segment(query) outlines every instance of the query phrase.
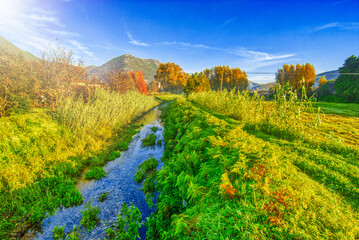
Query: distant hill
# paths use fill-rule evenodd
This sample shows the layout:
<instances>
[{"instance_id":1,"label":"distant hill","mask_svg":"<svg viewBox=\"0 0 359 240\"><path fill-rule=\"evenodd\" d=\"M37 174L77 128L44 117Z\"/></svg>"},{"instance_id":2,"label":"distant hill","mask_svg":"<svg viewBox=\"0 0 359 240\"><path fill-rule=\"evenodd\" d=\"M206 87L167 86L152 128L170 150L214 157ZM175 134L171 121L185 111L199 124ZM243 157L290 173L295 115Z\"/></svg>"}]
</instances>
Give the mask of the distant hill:
<instances>
[{"instance_id":1,"label":"distant hill","mask_svg":"<svg viewBox=\"0 0 359 240\"><path fill-rule=\"evenodd\" d=\"M272 87L276 85L276 82L272 82L264 84L260 84L250 81L249 82L248 89L251 90L255 90L259 91L262 90L267 91Z\"/></svg>"},{"instance_id":2,"label":"distant hill","mask_svg":"<svg viewBox=\"0 0 359 240\"><path fill-rule=\"evenodd\" d=\"M333 71L329 71L321 73L316 75L315 80L315 85L313 86L319 86L319 79L324 76L328 80L336 80L339 76L339 71L337 70L331 70Z\"/></svg>"},{"instance_id":3,"label":"distant hill","mask_svg":"<svg viewBox=\"0 0 359 240\"><path fill-rule=\"evenodd\" d=\"M1 52L4 48L7 51L11 52L15 54L19 54L23 55L26 60L38 60L38 58L32 54L28 52L22 50L17 47L9 41L4 38L0 36L0 50Z\"/></svg>"},{"instance_id":4,"label":"distant hill","mask_svg":"<svg viewBox=\"0 0 359 240\"><path fill-rule=\"evenodd\" d=\"M146 83L149 83L154 80L154 76L158 67L160 63L158 60L152 59L144 59L135 57L129 54L125 54L115 58L107 62L101 66L95 67L97 66L91 66L87 67L88 72L90 77L94 74L98 76L99 80L102 81L107 82L106 75L111 71L115 69L121 69L127 71L136 71L141 70L145 78Z\"/></svg>"}]
</instances>

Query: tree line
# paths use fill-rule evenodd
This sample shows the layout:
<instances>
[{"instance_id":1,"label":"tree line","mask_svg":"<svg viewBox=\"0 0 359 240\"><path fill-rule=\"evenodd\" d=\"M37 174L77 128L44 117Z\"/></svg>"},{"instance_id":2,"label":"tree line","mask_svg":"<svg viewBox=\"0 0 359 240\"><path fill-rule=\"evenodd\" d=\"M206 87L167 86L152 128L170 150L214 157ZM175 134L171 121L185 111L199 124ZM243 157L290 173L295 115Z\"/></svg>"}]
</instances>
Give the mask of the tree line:
<instances>
[{"instance_id":1,"label":"tree line","mask_svg":"<svg viewBox=\"0 0 359 240\"><path fill-rule=\"evenodd\" d=\"M192 92L199 92L213 90L223 91L224 89L229 90L235 89L238 91L248 90L248 80L246 72L241 70L240 68L231 68L228 66L215 66L214 68L206 69L199 73L189 74L184 72L182 68L177 64L168 62L164 64L160 64L155 76L156 80L152 83L157 85L157 89L163 92L180 93L184 92L188 94Z\"/></svg>"}]
</instances>

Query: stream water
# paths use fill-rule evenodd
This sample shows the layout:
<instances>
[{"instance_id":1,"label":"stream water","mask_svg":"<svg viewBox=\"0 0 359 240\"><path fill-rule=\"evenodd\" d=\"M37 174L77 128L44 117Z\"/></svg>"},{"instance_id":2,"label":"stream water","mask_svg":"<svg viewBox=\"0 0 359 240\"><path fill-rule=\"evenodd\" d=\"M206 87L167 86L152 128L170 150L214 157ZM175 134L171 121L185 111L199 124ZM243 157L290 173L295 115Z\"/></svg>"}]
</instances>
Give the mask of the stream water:
<instances>
[{"instance_id":1,"label":"stream water","mask_svg":"<svg viewBox=\"0 0 359 240\"><path fill-rule=\"evenodd\" d=\"M157 140L163 139L163 127L159 118L161 112L156 108L141 118L136 124L145 124L141 129L139 133L133 137L128 149L122 153L120 157L104 166L107 176L98 181L94 180L90 181L86 181L82 180L78 183L77 187L83 196L85 202L92 201L92 206L98 206L102 209L98 216L100 221L91 232L87 232L85 228L80 228L81 239L104 239L106 229L115 222L122 206L123 202L129 204L133 203L142 212L142 220L150 216L151 212L146 203L144 193L140 191L141 185L137 185L134 178L138 165L147 159L153 157L160 161L164 151L164 146L155 146L154 149L141 147L142 139L152 132L151 128L155 126L159 128L156 132ZM56 225L64 226L65 233L70 232L73 228L78 226L82 215L81 210L85 210L83 203L81 206L59 209L54 215L44 219L41 227L43 231L36 233L33 239L52 239L52 232ZM103 192L108 192L107 199L101 203L98 199ZM141 239L145 239L147 229L143 226L140 230ZM163 167L161 161L159 167Z\"/></svg>"}]
</instances>

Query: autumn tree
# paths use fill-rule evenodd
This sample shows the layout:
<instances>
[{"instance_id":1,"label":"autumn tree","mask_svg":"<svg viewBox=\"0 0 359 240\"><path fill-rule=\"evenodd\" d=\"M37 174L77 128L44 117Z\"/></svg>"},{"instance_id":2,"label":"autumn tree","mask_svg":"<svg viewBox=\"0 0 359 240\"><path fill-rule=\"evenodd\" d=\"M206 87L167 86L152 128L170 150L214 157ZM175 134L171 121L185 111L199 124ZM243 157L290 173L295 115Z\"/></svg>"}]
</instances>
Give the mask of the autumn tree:
<instances>
[{"instance_id":1,"label":"autumn tree","mask_svg":"<svg viewBox=\"0 0 359 240\"><path fill-rule=\"evenodd\" d=\"M108 73L109 85L110 89L119 93L124 93L130 90L135 90L135 83L133 79L130 74L120 69L116 69L118 70L114 70Z\"/></svg>"},{"instance_id":2,"label":"autumn tree","mask_svg":"<svg viewBox=\"0 0 359 240\"><path fill-rule=\"evenodd\" d=\"M313 84L314 86L315 80L315 71L314 66L308 63L304 65L297 64L295 67L293 64L289 65L287 64L283 65L283 69L278 69L278 71L276 74L276 80L278 84L284 85L289 84L292 88L293 90L297 90L300 94L302 89L304 86L306 90L306 94L308 94L312 89Z\"/></svg>"},{"instance_id":3,"label":"autumn tree","mask_svg":"<svg viewBox=\"0 0 359 240\"><path fill-rule=\"evenodd\" d=\"M235 89L239 90L237 91L242 91L247 89L248 87L248 79L245 71L243 71L239 68L229 68L229 66L216 66L213 68L204 70L203 72L209 79L211 84L211 88L214 90L218 90L220 91L224 89L230 90Z\"/></svg>"},{"instance_id":4,"label":"autumn tree","mask_svg":"<svg viewBox=\"0 0 359 240\"><path fill-rule=\"evenodd\" d=\"M187 81L187 75L180 66L174 63L169 62L165 64L161 63L158 69L156 72L155 79L159 82L160 86L159 86L161 91L166 91L174 93L181 93L186 85Z\"/></svg>"},{"instance_id":5,"label":"autumn tree","mask_svg":"<svg viewBox=\"0 0 359 240\"><path fill-rule=\"evenodd\" d=\"M211 89L209 80L207 76L202 72L201 73L197 74L199 73L192 74L187 80L187 84L185 88L184 89L185 93L188 94L192 92L201 92L208 91Z\"/></svg>"},{"instance_id":6,"label":"autumn tree","mask_svg":"<svg viewBox=\"0 0 359 240\"><path fill-rule=\"evenodd\" d=\"M152 81L149 85L149 92L152 93L157 93L159 90L159 83L156 81Z\"/></svg>"},{"instance_id":7,"label":"autumn tree","mask_svg":"<svg viewBox=\"0 0 359 240\"><path fill-rule=\"evenodd\" d=\"M340 75L336 81L335 82L335 87L336 95L341 98L347 101L359 103L359 57L352 55L352 56L346 59L344 64L343 67L339 68Z\"/></svg>"},{"instance_id":8,"label":"autumn tree","mask_svg":"<svg viewBox=\"0 0 359 240\"><path fill-rule=\"evenodd\" d=\"M327 80L325 76L324 76L320 78L319 81L319 87L320 87L324 86L327 82Z\"/></svg>"},{"instance_id":9,"label":"autumn tree","mask_svg":"<svg viewBox=\"0 0 359 240\"><path fill-rule=\"evenodd\" d=\"M147 95L148 93L147 87L144 76L143 77L142 71L139 70L134 73L132 71L129 73L131 77L132 77L135 84L135 86L136 90L142 94Z\"/></svg>"}]
</instances>

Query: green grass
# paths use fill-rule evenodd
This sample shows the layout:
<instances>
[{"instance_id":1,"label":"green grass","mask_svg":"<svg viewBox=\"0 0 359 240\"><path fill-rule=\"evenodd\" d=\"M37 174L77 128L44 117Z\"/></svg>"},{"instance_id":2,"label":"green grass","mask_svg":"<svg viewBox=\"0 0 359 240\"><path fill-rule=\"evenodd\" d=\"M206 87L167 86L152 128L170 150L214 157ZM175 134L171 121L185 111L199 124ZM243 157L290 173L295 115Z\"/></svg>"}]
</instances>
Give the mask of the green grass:
<instances>
[{"instance_id":1,"label":"green grass","mask_svg":"<svg viewBox=\"0 0 359 240\"><path fill-rule=\"evenodd\" d=\"M80 222L80 224L86 228L88 232L89 231L92 231L94 227L95 227L99 220L97 217L97 216L101 210L99 207L92 207L92 206L91 202L86 202L84 206L84 211L81 210L82 216Z\"/></svg>"},{"instance_id":2,"label":"green grass","mask_svg":"<svg viewBox=\"0 0 359 240\"><path fill-rule=\"evenodd\" d=\"M142 140L142 147L150 147L154 148L155 144L156 146L156 142L157 136L154 134L152 133L150 134L146 137L143 139Z\"/></svg>"},{"instance_id":3,"label":"green grass","mask_svg":"<svg viewBox=\"0 0 359 240\"><path fill-rule=\"evenodd\" d=\"M103 202L107 199L108 193L108 192L106 192L102 193L99 197L99 201L101 202Z\"/></svg>"},{"instance_id":4,"label":"green grass","mask_svg":"<svg viewBox=\"0 0 359 240\"><path fill-rule=\"evenodd\" d=\"M54 240L60 240L64 239L64 226L60 227L57 225L56 225L53 231L52 236Z\"/></svg>"},{"instance_id":5,"label":"green grass","mask_svg":"<svg viewBox=\"0 0 359 240\"><path fill-rule=\"evenodd\" d=\"M106 173L104 169L99 167L95 167L90 170L91 171L86 172L85 177L85 179L89 180L93 180L94 179L99 180L107 175L106 174Z\"/></svg>"},{"instance_id":6,"label":"green grass","mask_svg":"<svg viewBox=\"0 0 359 240\"><path fill-rule=\"evenodd\" d=\"M160 193L157 202L156 211L148 221L149 229L147 233L148 238L167 239L357 239L359 232L358 199L357 195L358 173L357 157L355 148L347 152L341 150L345 145L336 143L330 148L324 148L321 142L317 145L305 139L287 140L274 133L258 129L246 128L242 122L217 112L216 117L206 108L199 108L181 98L164 112L165 129L164 133L166 148L163 158L164 166L157 174L155 187Z\"/></svg>"},{"instance_id":7,"label":"green grass","mask_svg":"<svg viewBox=\"0 0 359 240\"><path fill-rule=\"evenodd\" d=\"M69 99L63 102L58 112L53 112L46 110L37 109L29 114L3 118L0 119L0 160L0 210L0 239L18 238L31 227L38 225L46 213L53 214L59 206L68 207L81 204L83 200L81 195L75 187L75 184L81 176L83 171L88 168L101 167L107 162L119 157L123 147L120 143L128 144L132 140L132 136L137 133L137 126L132 126L129 122L134 120L141 114L147 111L156 105L153 97L138 96L134 94L135 98L129 93L119 97L115 95L102 92L93 101L87 104ZM122 108L117 102L112 109L112 101L119 101L133 108ZM113 114L100 113L98 109L101 105ZM79 124L82 120L87 118L87 114L92 115L85 121L84 127ZM115 117L114 121L106 119L111 116ZM96 128L88 130L93 123ZM147 104L136 102L141 99ZM134 101L129 104L125 101ZM101 101L109 102L101 104ZM70 105L74 107L72 112Z\"/></svg>"},{"instance_id":8,"label":"green grass","mask_svg":"<svg viewBox=\"0 0 359 240\"><path fill-rule=\"evenodd\" d=\"M359 117L359 104L353 103L341 103L323 102L319 102L315 105L318 109L320 106L320 110L327 114L335 114L348 117Z\"/></svg>"}]
</instances>

